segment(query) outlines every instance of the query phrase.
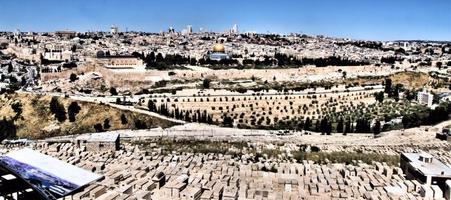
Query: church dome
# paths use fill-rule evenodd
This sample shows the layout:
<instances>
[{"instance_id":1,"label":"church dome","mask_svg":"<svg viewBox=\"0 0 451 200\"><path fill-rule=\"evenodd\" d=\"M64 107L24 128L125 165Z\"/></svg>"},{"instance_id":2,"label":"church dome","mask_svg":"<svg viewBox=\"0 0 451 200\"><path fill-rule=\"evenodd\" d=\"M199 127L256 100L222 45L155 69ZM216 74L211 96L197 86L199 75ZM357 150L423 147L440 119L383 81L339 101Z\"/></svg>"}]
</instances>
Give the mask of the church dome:
<instances>
[{"instance_id":1,"label":"church dome","mask_svg":"<svg viewBox=\"0 0 451 200\"><path fill-rule=\"evenodd\" d=\"M224 45L220 44L215 44L213 47L213 52L224 53L225 52L225 48Z\"/></svg>"}]
</instances>

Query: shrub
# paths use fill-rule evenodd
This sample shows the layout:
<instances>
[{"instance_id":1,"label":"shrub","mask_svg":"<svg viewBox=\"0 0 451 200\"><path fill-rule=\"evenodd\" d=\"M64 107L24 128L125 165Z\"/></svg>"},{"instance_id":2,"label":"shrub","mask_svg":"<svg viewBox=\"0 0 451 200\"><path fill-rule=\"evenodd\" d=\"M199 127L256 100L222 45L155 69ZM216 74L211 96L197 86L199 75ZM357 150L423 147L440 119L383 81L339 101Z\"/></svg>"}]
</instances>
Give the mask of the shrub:
<instances>
[{"instance_id":1,"label":"shrub","mask_svg":"<svg viewBox=\"0 0 451 200\"><path fill-rule=\"evenodd\" d=\"M77 114L78 114L81 109L77 102L73 102L69 105L68 110L68 117L70 122L75 122L76 118L75 118Z\"/></svg>"},{"instance_id":2,"label":"shrub","mask_svg":"<svg viewBox=\"0 0 451 200\"><path fill-rule=\"evenodd\" d=\"M66 112L63 104L62 104L58 101L58 97L52 97L51 101L50 102L50 112L54 114L56 119L60 122L64 122L67 118L66 116Z\"/></svg>"},{"instance_id":3,"label":"shrub","mask_svg":"<svg viewBox=\"0 0 451 200\"><path fill-rule=\"evenodd\" d=\"M76 74L72 73L71 73L69 78L70 80L70 82L75 82L78 78Z\"/></svg>"}]
</instances>

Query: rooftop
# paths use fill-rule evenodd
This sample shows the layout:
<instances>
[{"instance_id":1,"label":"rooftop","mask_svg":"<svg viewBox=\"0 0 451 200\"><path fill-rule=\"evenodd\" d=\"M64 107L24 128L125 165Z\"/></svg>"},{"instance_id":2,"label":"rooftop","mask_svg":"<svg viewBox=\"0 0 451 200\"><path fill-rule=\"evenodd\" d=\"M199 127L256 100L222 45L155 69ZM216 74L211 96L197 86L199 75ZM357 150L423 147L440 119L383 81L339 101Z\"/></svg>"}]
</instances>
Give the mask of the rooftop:
<instances>
[{"instance_id":1,"label":"rooftop","mask_svg":"<svg viewBox=\"0 0 451 200\"><path fill-rule=\"evenodd\" d=\"M422 173L427 176L429 175L434 176L451 176L451 168L438 160L439 159L432 159L432 162L428 163L429 162L423 162L420 160L420 156L424 156L425 158L429 157L433 157L428 154L424 153L404 153L401 155L403 155L409 160L411 165Z\"/></svg>"},{"instance_id":2,"label":"rooftop","mask_svg":"<svg viewBox=\"0 0 451 200\"><path fill-rule=\"evenodd\" d=\"M91 134L78 136L76 139L77 140L85 140L91 142L114 142L120 137L119 133L93 133Z\"/></svg>"}]
</instances>

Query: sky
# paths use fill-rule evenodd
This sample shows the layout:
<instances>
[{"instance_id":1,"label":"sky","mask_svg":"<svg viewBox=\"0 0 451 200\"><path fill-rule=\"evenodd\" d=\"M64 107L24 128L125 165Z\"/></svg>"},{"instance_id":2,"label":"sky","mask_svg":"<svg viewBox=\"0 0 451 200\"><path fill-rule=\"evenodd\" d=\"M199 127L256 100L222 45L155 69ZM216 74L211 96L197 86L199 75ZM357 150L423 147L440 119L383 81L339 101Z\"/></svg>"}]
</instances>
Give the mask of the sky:
<instances>
[{"instance_id":1,"label":"sky","mask_svg":"<svg viewBox=\"0 0 451 200\"><path fill-rule=\"evenodd\" d=\"M241 32L245 31L263 33L300 33L357 39L378 40L411 40L415 39L451 41L451 0L82 0L0 0L0 31L14 31L14 30L43 32L69 29L83 32L91 30L97 30L108 31L111 25L117 25L120 31L135 31L158 32L171 26L180 31L188 25L192 25L195 32L201 27L208 31L222 32L236 24Z\"/></svg>"}]
</instances>

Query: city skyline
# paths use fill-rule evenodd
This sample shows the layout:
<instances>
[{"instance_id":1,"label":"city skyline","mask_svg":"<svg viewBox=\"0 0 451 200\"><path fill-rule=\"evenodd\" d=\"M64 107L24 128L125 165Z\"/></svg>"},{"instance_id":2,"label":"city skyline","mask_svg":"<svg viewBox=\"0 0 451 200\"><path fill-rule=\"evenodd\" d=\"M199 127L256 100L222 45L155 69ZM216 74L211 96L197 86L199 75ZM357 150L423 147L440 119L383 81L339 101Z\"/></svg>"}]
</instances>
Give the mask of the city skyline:
<instances>
[{"instance_id":1,"label":"city skyline","mask_svg":"<svg viewBox=\"0 0 451 200\"><path fill-rule=\"evenodd\" d=\"M276 33L282 34L299 33L358 39L375 40L430 40L451 41L451 13L446 11L451 7L451 2L444 0L436 0L433 4L419 0L409 1L403 0L394 2L386 1L380 1L376 2L351 0L343 2L327 1L318 2L310 1L285 1L281 4L268 1L230 1L226 4L213 3L202 0L187 2L176 0L165 2L148 2L137 0L129 2L117 1L64 1L46 0L37 2L33 1L20 0L3 2L0 8L4 11L0 25L0 31L13 31L17 29L24 31L47 32L69 29L82 32L89 31L108 31L111 25L117 25L120 31L133 31L156 32L172 27L179 31L191 24L195 33L202 27L206 31L223 32L237 23L241 32Z\"/></svg>"}]
</instances>

